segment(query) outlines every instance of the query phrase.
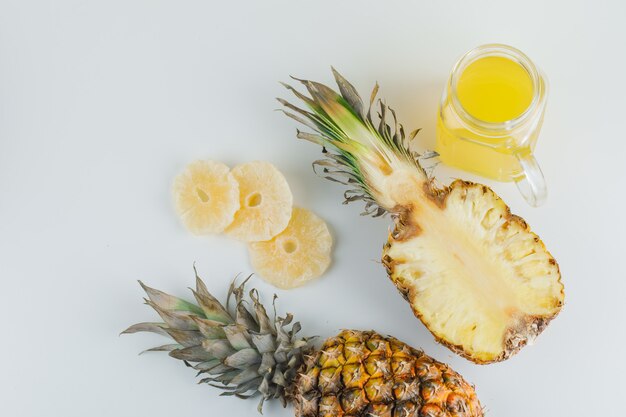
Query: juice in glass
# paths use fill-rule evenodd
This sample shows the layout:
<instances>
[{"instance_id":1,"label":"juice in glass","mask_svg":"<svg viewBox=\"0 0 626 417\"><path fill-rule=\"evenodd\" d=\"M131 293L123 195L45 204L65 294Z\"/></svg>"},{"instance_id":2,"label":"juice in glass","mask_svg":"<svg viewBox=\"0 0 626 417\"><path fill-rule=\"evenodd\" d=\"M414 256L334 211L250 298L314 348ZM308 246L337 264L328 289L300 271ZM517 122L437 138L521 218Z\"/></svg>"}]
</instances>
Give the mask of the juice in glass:
<instances>
[{"instance_id":1,"label":"juice in glass","mask_svg":"<svg viewBox=\"0 0 626 417\"><path fill-rule=\"evenodd\" d=\"M546 95L545 80L531 61L520 51L504 45L485 45L469 52L454 67L442 98L438 115L437 132L437 149L444 164L457 167L498 181L516 181L524 197L533 205L539 205L545 198L545 183L537 162L532 155L543 118Z\"/></svg>"}]
</instances>

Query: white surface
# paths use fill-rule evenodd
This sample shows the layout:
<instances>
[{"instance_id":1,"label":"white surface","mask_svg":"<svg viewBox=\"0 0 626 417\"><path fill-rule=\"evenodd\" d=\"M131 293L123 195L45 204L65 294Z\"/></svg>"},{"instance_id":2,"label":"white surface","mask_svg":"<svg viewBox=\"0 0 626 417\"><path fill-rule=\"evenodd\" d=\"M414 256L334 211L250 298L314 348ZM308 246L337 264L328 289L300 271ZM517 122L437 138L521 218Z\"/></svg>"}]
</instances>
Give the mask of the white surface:
<instances>
[{"instance_id":1,"label":"white surface","mask_svg":"<svg viewBox=\"0 0 626 417\"><path fill-rule=\"evenodd\" d=\"M2 340L0 347L0 414L8 416L132 416L211 415L256 416L256 403L218 397L216 389L195 384L194 373L160 353L138 357L136 353L161 341L156 335L117 336L128 324L156 317L142 302L136 278L178 295L188 295L194 260L211 289L222 297L233 275L250 271L244 245L223 237L192 238L180 225L170 202L171 179L190 160L209 157L233 164L256 159L272 161L286 174L298 205L311 208L330 223L336 240L333 267L323 279L303 289L279 293L281 310L294 312L307 333L330 337L340 328L372 328L398 337L450 364L476 385L481 401L493 417L560 416L623 416L625 287L624 251L626 66L626 7L623 2L541 1L385 1L231 1L0 1L0 257ZM366 97L376 80L408 129L422 125L422 147L432 145L437 101L447 73L458 56L472 47L489 42L509 43L525 51L545 70L552 84L549 106L537 153L549 183L549 203L538 210L527 207L512 184L492 184L516 212L527 219L559 261L566 289L566 307L535 344L505 363L478 367L438 346L401 299L378 262L389 221L358 217L361 205L340 206L342 187L314 177L309 164L321 154L314 145L295 140L295 124L275 111L274 97L288 95L277 82L291 74L330 83L330 64L337 66ZM275 404L266 407L266 416L292 416ZM254 280L267 300L275 290Z\"/></svg>"}]
</instances>

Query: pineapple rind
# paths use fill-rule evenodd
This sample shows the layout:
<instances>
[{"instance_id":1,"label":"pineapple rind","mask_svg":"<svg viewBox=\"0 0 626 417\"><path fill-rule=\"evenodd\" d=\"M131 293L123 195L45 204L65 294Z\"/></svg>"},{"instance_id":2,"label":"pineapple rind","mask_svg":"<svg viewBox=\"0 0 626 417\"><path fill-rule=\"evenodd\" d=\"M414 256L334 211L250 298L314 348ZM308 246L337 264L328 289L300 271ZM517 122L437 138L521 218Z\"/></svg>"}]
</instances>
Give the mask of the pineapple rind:
<instances>
[{"instance_id":1,"label":"pineapple rind","mask_svg":"<svg viewBox=\"0 0 626 417\"><path fill-rule=\"evenodd\" d=\"M405 218L391 235L383 253L383 261L392 280L411 304L412 309L438 340L469 359L479 363L488 363L506 359L534 339L559 312L563 303L563 292L558 265L539 239L522 219L511 214L509 208L488 187L458 180L454 182L438 202L421 208L418 213L411 213L415 218ZM408 235L402 231L418 220L421 227L410 229L415 232Z\"/></svg>"},{"instance_id":2,"label":"pineapple rind","mask_svg":"<svg viewBox=\"0 0 626 417\"><path fill-rule=\"evenodd\" d=\"M310 356L296 378L291 396L295 404L296 417L341 416L426 416L432 415L464 417L480 417L484 414L473 387L457 373L444 364L390 336L384 336L372 331L345 330L336 336L326 340L320 350Z\"/></svg>"}]
</instances>

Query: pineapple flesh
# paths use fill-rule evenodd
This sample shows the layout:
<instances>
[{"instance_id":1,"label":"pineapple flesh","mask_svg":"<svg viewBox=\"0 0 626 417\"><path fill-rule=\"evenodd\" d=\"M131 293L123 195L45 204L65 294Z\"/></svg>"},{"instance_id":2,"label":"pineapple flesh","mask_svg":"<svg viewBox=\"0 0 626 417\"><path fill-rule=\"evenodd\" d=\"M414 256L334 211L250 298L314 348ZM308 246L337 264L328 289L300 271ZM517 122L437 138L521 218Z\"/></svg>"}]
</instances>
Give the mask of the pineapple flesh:
<instances>
[{"instance_id":1,"label":"pineapple flesh","mask_svg":"<svg viewBox=\"0 0 626 417\"><path fill-rule=\"evenodd\" d=\"M327 159L315 162L321 175L352 187L345 193L346 202L361 200L365 202L365 214L376 216L391 213L395 224L383 249L382 260L389 276L419 318L440 342L461 355L477 363L488 363L507 359L536 337L559 312L565 300L558 264L523 219L511 213L507 205L490 189L484 185L458 180L447 186L440 186L421 166L423 156L409 149L409 144L417 132L406 137L402 126L397 122L395 112L379 100L378 124L372 119L371 110L379 86L373 90L367 112L353 86L333 69L341 95L319 83L301 80L309 93L309 97L286 85L307 106L306 111L281 99L286 114L317 133L298 132L298 137L322 145ZM389 113L394 122L386 122Z\"/></svg>"},{"instance_id":2,"label":"pineapple flesh","mask_svg":"<svg viewBox=\"0 0 626 417\"><path fill-rule=\"evenodd\" d=\"M241 209L235 215L234 220L226 230L227 234L239 240L248 242L269 240L284 230L287 226L291 217L293 200L291 191L285 178L279 170L268 162L256 161L236 166L231 172L239 185Z\"/></svg>"},{"instance_id":3,"label":"pineapple flesh","mask_svg":"<svg viewBox=\"0 0 626 417\"><path fill-rule=\"evenodd\" d=\"M193 233L198 235L220 233L233 221L235 214L239 208L239 187L237 182L227 166L220 162L199 160L191 163L174 179L173 191L176 210L186 228Z\"/></svg>"},{"instance_id":4,"label":"pineapple flesh","mask_svg":"<svg viewBox=\"0 0 626 417\"><path fill-rule=\"evenodd\" d=\"M296 336L302 326L290 316L269 318L256 290L250 291L247 298L244 288L245 282L239 286L231 285L228 298L235 297L234 305L223 305L209 293L203 281L196 276L195 304L141 284L148 296L147 304L154 308L164 321L160 323L138 323L122 333L153 332L171 338L174 342L148 350L169 352L170 356L197 370L200 381L222 389L222 394L243 398L260 397L259 412L266 400L279 399L284 406L290 402L295 405L295 417L483 417L483 410L472 386L448 366L390 336L383 336L373 331L344 330L336 336L326 340L319 349L315 349L308 338Z\"/></svg>"},{"instance_id":5,"label":"pineapple flesh","mask_svg":"<svg viewBox=\"0 0 626 417\"><path fill-rule=\"evenodd\" d=\"M254 269L262 278L273 285L283 289L288 289L298 287L323 274L330 264L331 260L332 237L326 224L323 220L310 211L299 207L294 207L292 217L286 229L271 240L262 242L253 242L249 244L249 253L251 262Z\"/></svg>"}]
</instances>

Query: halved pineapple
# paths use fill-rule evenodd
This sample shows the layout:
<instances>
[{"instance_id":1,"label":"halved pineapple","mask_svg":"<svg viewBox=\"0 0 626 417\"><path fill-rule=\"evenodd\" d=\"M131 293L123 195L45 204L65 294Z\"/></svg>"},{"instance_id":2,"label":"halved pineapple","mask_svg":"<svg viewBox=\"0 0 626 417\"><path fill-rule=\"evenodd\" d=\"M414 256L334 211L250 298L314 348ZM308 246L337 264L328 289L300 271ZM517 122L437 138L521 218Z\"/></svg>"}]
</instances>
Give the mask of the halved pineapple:
<instances>
[{"instance_id":1,"label":"halved pineapple","mask_svg":"<svg viewBox=\"0 0 626 417\"><path fill-rule=\"evenodd\" d=\"M292 217L286 229L271 240L260 242L249 243L249 252L252 265L255 271L268 282L280 288L286 289L300 286L313 279L320 276L330 265L331 259L332 237L326 224L323 220L310 211L302 208L294 207Z\"/></svg>"},{"instance_id":2,"label":"halved pineapple","mask_svg":"<svg viewBox=\"0 0 626 417\"><path fill-rule=\"evenodd\" d=\"M199 160L191 163L175 178L173 188L175 207L186 228L193 233L199 235L203 234L220 233L233 221L235 213L239 207L239 187L237 182L227 166L220 162Z\"/></svg>"},{"instance_id":3,"label":"halved pineapple","mask_svg":"<svg viewBox=\"0 0 626 417\"><path fill-rule=\"evenodd\" d=\"M307 108L301 109L284 100L279 100L286 108L287 115L313 129L315 133L298 132L298 137L322 145L327 159L315 163L323 176L350 186L345 201L365 200L365 214L380 215L390 212L396 224L384 249L382 259L390 278L410 304L414 312L441 343L476 363L486 363L505 360L536 338L561 309L565 300L558 265L539 238L520 217L511 214L505 203L487 186L457 180L449 186L441 186L421 167L422 156L410 149L409 142L418 131L407 137L393 111L378 99L378 121L372 117L372 105L376 99L377 85L370 97L370 107L366 108L352 85L334 70L340 94L322 84L301 79L309 93L310 98L288 86Z\"/></svg>"},{"instance_id":4,"label":"halved pineapple","mask_svg":"<svg viewBox=\"0 0 626 417\"><path fill-rule=\"evenodd\" d=\"M286 179L278 169L268 162L255 161L236 166L231 172L239 184L240 198L240 210L236 212L234 220L226 230L227 234L239 240L248 242L268 240L275 236L286 228L292 215L292 209L293 197Z\"/></svg>"}]
</instances>

